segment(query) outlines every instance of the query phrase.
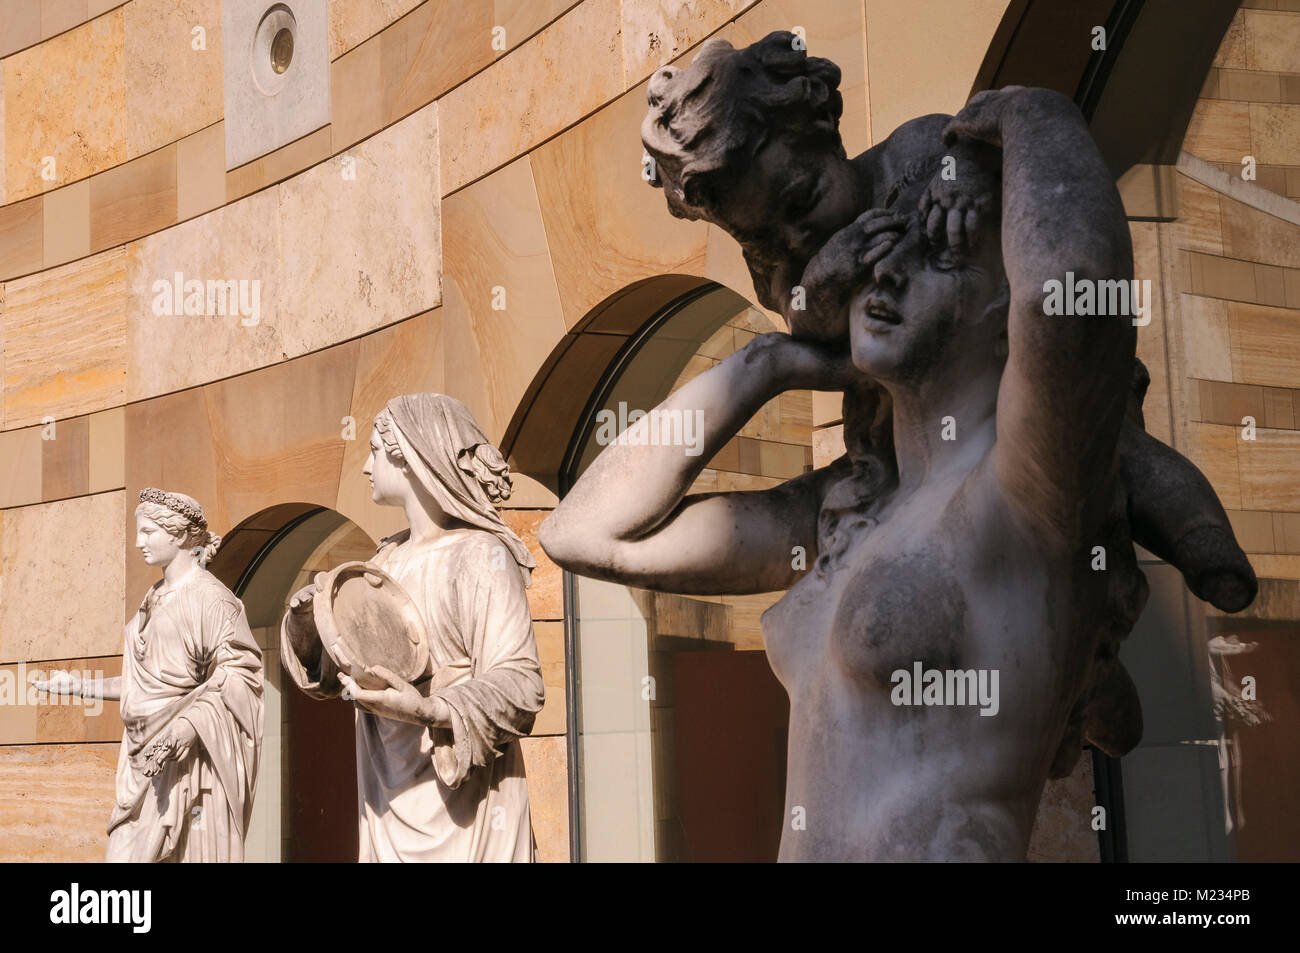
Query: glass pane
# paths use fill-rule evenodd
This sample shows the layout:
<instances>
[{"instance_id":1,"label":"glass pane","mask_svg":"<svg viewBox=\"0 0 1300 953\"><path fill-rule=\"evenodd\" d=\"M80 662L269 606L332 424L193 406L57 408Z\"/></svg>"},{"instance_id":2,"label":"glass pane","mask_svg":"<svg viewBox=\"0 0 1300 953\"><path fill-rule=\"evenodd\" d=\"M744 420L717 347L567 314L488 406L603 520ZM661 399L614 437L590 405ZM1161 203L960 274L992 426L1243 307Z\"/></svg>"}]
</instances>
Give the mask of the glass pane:
<instances>
[{"instance_id":1,"label":"glass pane","mask_svg":"<svg viewBox=\"0 0 1300 953\"><path fill-rule=\"evenodd\" d=\"M788 702L763 652L760 616L781 594L702 597L655 593L573 576L571 594L575 635L579 824L582 858L593 861L775 860L782 823ZM633 412L651 410L668 395L743 346L757 334L776 330L767 317L729 290L717 288L669 309L607 385L596 409L613 416L593 416L576 457L575 479L602 449L597 419L614 420L620 432ZM811 468L811 393L790 392L770 401L710 462L693 485L693 492L769 488Z\"/></svg>"}]
</instances>

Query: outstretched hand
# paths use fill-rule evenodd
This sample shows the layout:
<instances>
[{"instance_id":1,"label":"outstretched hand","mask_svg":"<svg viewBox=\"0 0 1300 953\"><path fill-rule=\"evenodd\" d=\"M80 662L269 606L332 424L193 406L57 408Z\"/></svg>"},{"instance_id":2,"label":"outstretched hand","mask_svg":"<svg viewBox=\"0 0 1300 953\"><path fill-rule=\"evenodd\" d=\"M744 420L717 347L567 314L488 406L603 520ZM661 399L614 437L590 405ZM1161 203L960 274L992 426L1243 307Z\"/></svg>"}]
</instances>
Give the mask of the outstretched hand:
<instances>
[{"instance_id":1,"label":"outstretched hand","mask_svg":"<svg viewBox=\"0 0 1300 953\"><path fill-rule=\"evenodd\" d=\"M33 679L33 686L39 691L43 691L49 694L82 696L84 691L84 686L79 676L65 671L57 670L50 673L49 679Z\"/></svg>"},{"instance_id":2,"label":"outstretched hand","mask_svg":"<svg viewBox=\"0 0 1300 953\"><path fill-rule=\"evenodd\" d=\"M320 593L320 584L325 574L318 572L313 581L293 594L284 621L284 629L290 643L304 665L311 669L316 668L319 663L322 650L314 621L314 601Z\"/></svg>"},{"instance_id":3,"label":"outstretched hand","mask_svg":"<svg viewBox=\"0 0 1300 953\"><path fill-rule=\"evenodd\" d=\"M289 602L289 610L292 616L297 619L305 620L312 616L315 597L321 592L320 585L325 573L317 573L313 581L293 594Z\"/></svg>"}]
</instances>

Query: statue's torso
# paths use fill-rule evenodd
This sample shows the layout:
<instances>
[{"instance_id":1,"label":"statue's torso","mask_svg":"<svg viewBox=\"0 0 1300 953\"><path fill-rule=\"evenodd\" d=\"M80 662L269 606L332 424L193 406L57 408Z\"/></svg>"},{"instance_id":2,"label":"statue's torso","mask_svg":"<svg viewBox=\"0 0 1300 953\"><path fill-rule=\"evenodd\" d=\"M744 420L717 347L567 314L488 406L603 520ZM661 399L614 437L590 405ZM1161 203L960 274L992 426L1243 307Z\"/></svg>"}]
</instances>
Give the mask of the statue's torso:
<instances>
[{"instance_id":1,"label":"statue's torso","mask_svg":"<svg viewBox=\"0 0 1300 953\"><path fill-rule=\"evenodd\" d=\"M791 698L786 824L781 847L782 859L1010 859L1023 855L1041 786L1092 646L1093 625L1072 608L1080 599L1078 576L1069 560L1048 557L1017 528L995 482L991 454L970 471L884 498L865 512L843 514L849 533L847 545L814 567L763 618L769 659ZM918 661L923 671L976 671L991 692L997 671L997 714L982 715L978 693L964 705L893 704L895 671L915 676ZM922 702L921 685L910 701Z\"/></svg>"},{"instance_id":2,"label":"statue's torso","mask_svg":"<svg viewBox=\"0 0 1300 953\"><path fill-rule=\"evenodd\" d=\"M476 766L454 790L443 783L435 766L435 743L428 727L375 715L356 707L360 853L362 861L420 861L529 860L532 842L522 750L517 741L503 745L502 755L486 765ZM476 620L465 616L456 588L481 570L478 554L489 535L477 529L450 531L436 543L422 547L392 543L383 545L373 561L401 585L418 609L425 628L433 671L449 666L464 667L462 678L476 677L490 660L481 656L472 641ZM503 584L518 581L513 562L499 577Z\"/></svg>"},{"instance_id":3,"label":"statue's torso","mask_svg":"<svg viewBox=\"0 0 1300 953\"><path fill-rule=\"evenodd\" d=\"M125 722L153 714L195 688L208 678L211 661L203 652L204 635L197 629L203 616L203 608L211 601L235 600L233 594L206 571L200 570L175 589L158 593L151 589L142 607L127 625L124 659L121 713Z\"/></svg>"}]
</instances>

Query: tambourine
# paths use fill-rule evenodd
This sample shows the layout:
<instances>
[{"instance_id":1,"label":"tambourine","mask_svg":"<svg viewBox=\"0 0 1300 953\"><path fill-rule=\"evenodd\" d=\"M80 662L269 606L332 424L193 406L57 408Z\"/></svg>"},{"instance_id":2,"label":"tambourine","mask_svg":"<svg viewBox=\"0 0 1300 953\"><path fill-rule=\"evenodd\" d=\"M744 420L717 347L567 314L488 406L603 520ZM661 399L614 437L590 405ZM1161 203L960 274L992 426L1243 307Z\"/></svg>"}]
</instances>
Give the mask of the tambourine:
<instances>
[{"instance_id":1,"label":"tambourine","mask_svg":"<svg viewBox=\"0 0 1300 953\"><path fill-rule=\"evenodd\" d=\"M313 601L313 617L324 649L340 670L351 677L360 688L376 690L388 687L388 683L371 673L374 666L382 666L408 682L415 683L427 675L430 663L427 637L419 610L407 592L387 573L370 563L353 561L343 564L317 577L318 592Z\"/></svg>"}]
</instances>

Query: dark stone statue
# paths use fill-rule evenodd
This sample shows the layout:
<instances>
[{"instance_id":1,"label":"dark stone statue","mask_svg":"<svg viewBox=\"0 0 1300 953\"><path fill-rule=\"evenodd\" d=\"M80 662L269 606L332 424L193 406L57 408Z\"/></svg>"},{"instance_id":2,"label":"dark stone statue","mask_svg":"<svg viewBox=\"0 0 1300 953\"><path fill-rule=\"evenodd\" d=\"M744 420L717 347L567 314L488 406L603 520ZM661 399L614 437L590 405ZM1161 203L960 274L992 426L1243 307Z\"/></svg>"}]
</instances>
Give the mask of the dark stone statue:
<instances>
[{"instance_id":1,"label":"dark stone statue","mask_svg":"<svg viewBox=\"0 0 1300 953\"><path fill-rule=\"evenodd\" d=\"M704 453L635 438L606 447L542 527L541 545L574 573L685 595L789 590L763 618L769 660L791 699L786 828L780 857L791 860L1023 859L1044 782L1071 770L1086 741L1118 757L1141 739L1141 705L1117 654L1147 598L1132 542L1177 565L1195 594L1230 612L1253 600L1258 583L1208 482L1189 461L1145 433L1140 409L1148 378L1136 357L1132 299L1133 252L1119 195L1076 107L1059 93L1013 87L976 96L958 116L922 116L853 160L839 140L839 69L807 55L788 33L775 33L743 50L710 40L688 70L661 69L652 79L642 137L673 215L716 222L741 243L761 303L784 314L792 333L764 335L669 396L660 409L703 411ZM844 457L771 490L687 495L706 462L773 396L791 388L844 392ZM1047 288L1064 281L1110 304L1061 314L1047 305Z\"/></svg>"}]
</instances>

